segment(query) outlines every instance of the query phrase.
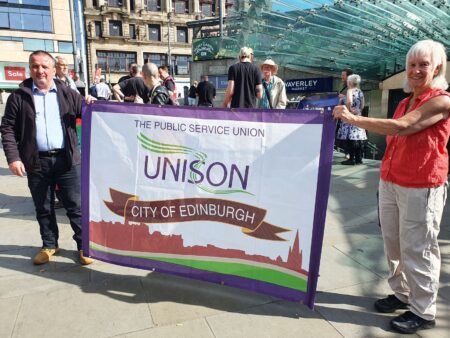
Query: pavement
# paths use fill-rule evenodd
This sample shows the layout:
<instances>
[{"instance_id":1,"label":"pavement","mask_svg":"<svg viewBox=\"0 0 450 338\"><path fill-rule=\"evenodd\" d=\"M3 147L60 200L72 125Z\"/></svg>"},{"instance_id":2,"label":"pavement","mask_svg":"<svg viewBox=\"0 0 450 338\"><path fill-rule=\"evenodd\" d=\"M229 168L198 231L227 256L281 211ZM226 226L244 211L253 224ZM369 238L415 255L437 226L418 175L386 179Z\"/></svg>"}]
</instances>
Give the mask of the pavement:
<instances>
[{"instance_id":1,"label":"pavement","mask_svg":"<svg viewBox=\"0 0 450 338\"><path fill-rule=\"evenodd\" d=\"M0 337L179 337L284 337L401 337L389 329L389 320L396 314L379 314L373 310L373 301L390 293L386 281L387 267L383 253L383 244L377 221L376 192L379 175L379 161L368 160L361 166L343 166L338 163L343 160L342 154L335 154L333 168L315 309L311 310L304 305L229 287L153 272L114 265L99 261L85 268L76 263L76 249L71 230L63 211L56 210L60 228L60 253L47 265L35 266L31 262L41 243L33 206L25 178L14 177L9 172L2 150L0 152ZM437 301L438 305L437 328L421 331L411 337L450 337L450 210L447 206L441 226L440 241L442 258L441 283Z\"/></svg>"}]
</instances>

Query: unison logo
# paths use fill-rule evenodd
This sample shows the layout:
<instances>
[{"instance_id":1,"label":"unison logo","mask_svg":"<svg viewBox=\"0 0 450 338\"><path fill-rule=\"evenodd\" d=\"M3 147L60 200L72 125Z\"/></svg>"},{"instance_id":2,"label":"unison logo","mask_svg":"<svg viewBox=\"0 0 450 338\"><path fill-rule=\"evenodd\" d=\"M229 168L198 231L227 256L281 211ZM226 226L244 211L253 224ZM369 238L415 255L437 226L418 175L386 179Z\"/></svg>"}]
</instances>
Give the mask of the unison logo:
<instances>
[{"instance_id":1,"label":"unison logo","mask_svg":"<svg viewBox=\"0 0 450 338\"><path fill-rule=\"evenodd\" d=\"M186 182L195 185L204 191L214 194L224 194L243 193L253 195L252 193L247 191L249 172L249 165L242 169L235 164L228 165L218 161L210 163L207 162L207 154L201 152L189 147L162 143L153 140L140 133L137 137L142 147L147 150L160 155L156 156L145 156L144 167L144 175L149 179L172 180L178 182ZM175 154L188 155L181 158L167 157L167 155L177 155Z\"/></svg>"}]
</instances>

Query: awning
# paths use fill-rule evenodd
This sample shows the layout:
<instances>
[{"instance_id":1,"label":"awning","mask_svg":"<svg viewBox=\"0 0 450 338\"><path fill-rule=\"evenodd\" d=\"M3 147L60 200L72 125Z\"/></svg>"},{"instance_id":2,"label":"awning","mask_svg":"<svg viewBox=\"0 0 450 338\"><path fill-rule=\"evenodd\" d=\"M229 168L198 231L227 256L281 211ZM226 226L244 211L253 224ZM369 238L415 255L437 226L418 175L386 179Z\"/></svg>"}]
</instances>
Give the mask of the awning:
<instances>
[{"instance_id":1,"label":"awning","mask_svg":"<svg viewBox=\"0 0 450 338\"><path fill-rule=\"evenodd\" d=\"M253 48L258 62L270 56L279 64L290 68L338 76L343 68L350 67L366 80L380 81L404 69L406 53L415 42L425 39L437 40L450 49L450 7L447 0L394 0L390 1L380 0L338 0L332 1L272 0L235 0L234 12L229 15L227 23L228 36L236 39L239 46L247 45Z\"/></svg>"}]
</instances>

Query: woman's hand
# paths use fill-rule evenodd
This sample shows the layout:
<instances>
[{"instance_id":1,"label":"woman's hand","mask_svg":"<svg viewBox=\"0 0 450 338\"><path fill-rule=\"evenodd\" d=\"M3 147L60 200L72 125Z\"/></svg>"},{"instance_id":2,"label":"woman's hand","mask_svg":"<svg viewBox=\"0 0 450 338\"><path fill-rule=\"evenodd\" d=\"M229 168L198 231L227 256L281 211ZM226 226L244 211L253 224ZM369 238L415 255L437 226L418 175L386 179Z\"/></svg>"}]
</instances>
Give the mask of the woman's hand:
<instances>
[{"instance_id":1,"label":"woman's hand","mask_svg":"<svg viewBox=\"0 0 450 338\"><path fill-rule=\"evenodd\" d=\"M337 107L336 105L333 111L333 117L336 119L342 120L343 122L351 124L356 119L354 114L348 110L348 108L344 105L338 105Z\"/></svg>"}]
</instances>

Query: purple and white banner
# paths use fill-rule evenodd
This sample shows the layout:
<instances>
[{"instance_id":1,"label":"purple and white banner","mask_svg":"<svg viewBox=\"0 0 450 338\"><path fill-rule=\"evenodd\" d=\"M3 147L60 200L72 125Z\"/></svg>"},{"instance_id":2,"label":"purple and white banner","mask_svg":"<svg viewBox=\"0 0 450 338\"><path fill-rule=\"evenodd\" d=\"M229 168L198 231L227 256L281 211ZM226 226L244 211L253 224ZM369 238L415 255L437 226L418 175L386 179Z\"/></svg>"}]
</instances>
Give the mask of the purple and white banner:
<instances>
[{"instance_id":1,"label":"purple and white banner","mask_svg":"<svg viewBox=\"0 0 450 338\"><path fill-rule=\"evenodd\" d=\"M84 107L82 145L82 199L84 251L92 257L113 263L169 273L259 292L294 301L300 301L313 308L316 289L329 188L335 125L330 114L317 110L238 110L104 103L96 103Z\"/></svg>"}]
</instances>

